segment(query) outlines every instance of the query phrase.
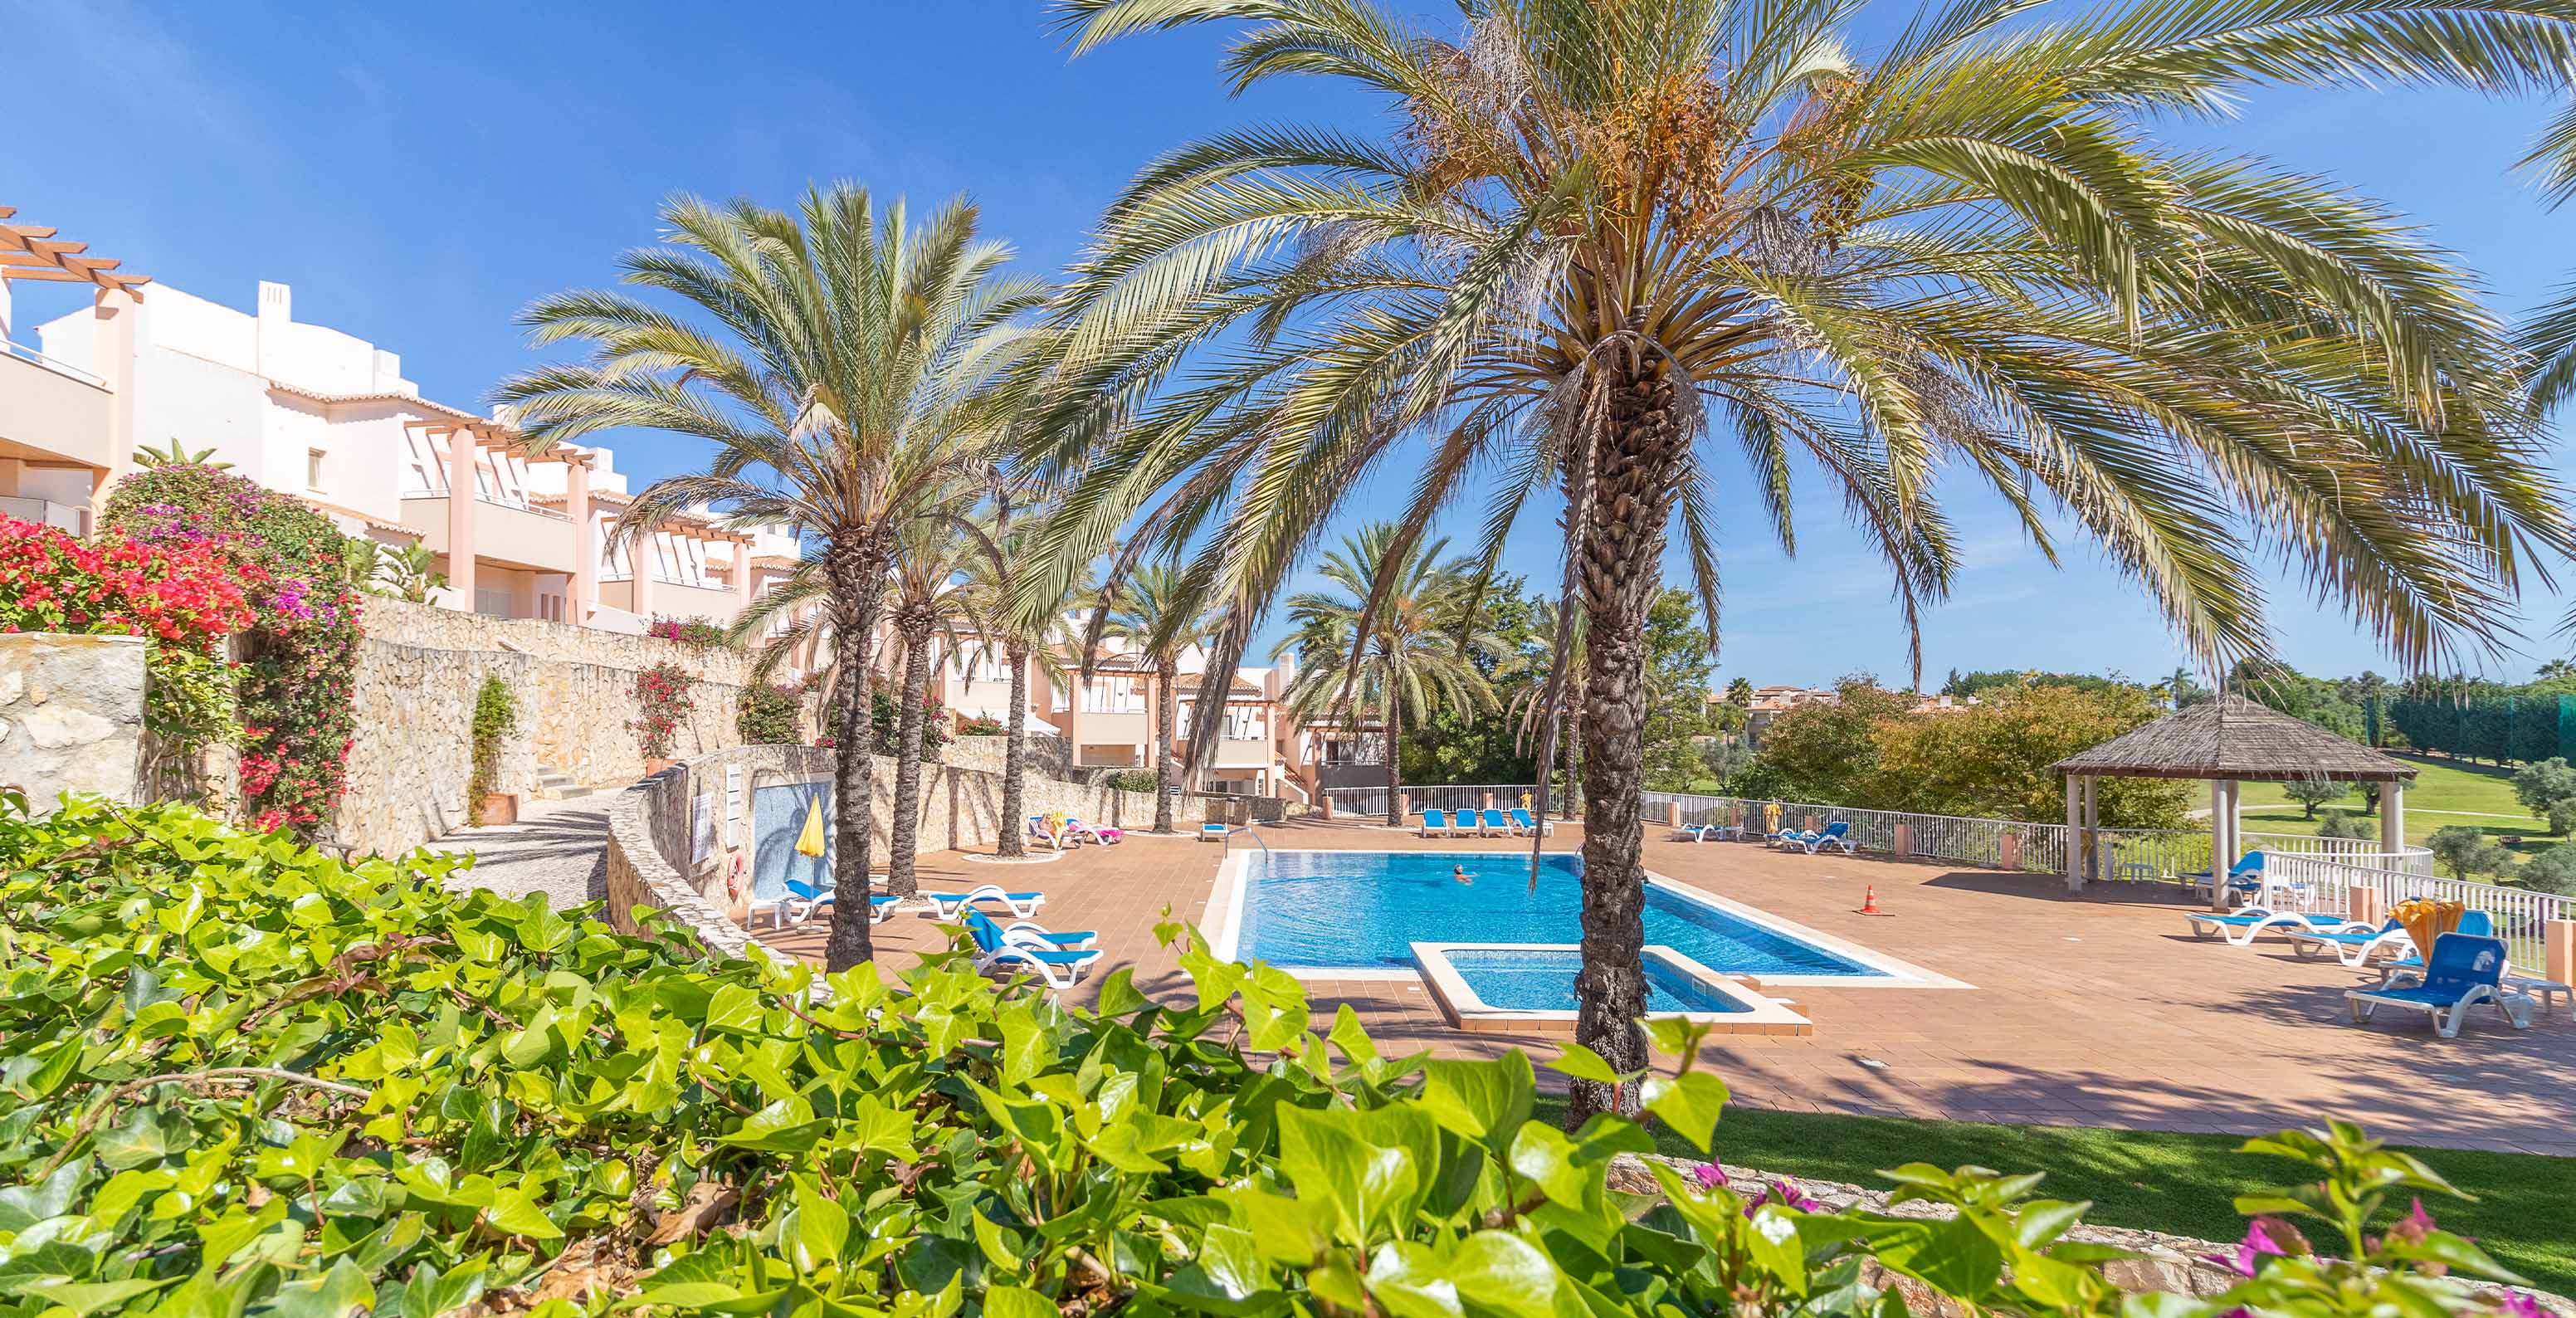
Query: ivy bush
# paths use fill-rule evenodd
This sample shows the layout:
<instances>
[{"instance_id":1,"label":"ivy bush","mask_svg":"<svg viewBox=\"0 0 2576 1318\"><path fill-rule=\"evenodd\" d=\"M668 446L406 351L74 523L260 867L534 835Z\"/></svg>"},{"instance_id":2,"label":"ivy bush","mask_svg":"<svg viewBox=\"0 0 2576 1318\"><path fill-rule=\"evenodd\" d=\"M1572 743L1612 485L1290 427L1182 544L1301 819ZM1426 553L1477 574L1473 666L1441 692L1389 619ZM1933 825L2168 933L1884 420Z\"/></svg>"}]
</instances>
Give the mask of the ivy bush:
<instances>
[{"instance_id":1,"label":"ivy bush","mask_svg":"<svg viewBox=\"0 0 2576 1318\"><path fill-rule=\"evenodd\" d=\"M496 788L499 753L503 741L516 726L518 709L508 686L496 675L487 675L477 690L471 730L471 766L467 798L468 819L475 825L483 825L483 799Z\"/></svg>"},{"instance_id":2,"label":"ivy bush","mask_svg":"<svg viewBox=\"0 0 2576 1318\"><path fill-rule=\"evenodd\" d=\"M737 732L745 744L796 744L800 739L800 710L805 687L785 686L764 682L745 687L737 711Z\"/></svg>"},{"instance_id":3,"label":"ivy bush","mask_svg":"<svg viewBox=\"0 0 2576 1318\"><path fill-rule=\"evenodd\" d=\"M241 812L255 826L311 837L336 808L354 728L353 675L361 627L359 594L352 581L350 543L326 517L294 499L227 471L204 465L160 465L132 472L112 489L102 523L139 542L184 551L210 551L226 560L243 580L255 617L244 635L239 676Z\"/></svg>"},{"instance_id":4,"label":"ivy bush","mask_svg":"<svg viewBox=\"0 0 2576 1318\"><path fill-rule=\"evenodd\" d=\"M1613 1190L1612 1159L1652 1147L1645 1128L1610 1116L1569 1132L1532 1118L1538 1072L1518 1051L1484 1062L1382 1055L1347 1006L1320 1021L1285 972L1214 961L1182 926L1163 925L1191 987L1160 1003L1112 971L1091 1010L976 974L962 953L926 955L893 986L868 966L819 980L809 967L714 959L681 932L625 937L594 917L444 886L458 860L426 854L348 863L173 806L125 812L87 801L40 822L0 799L0 1036L0 1312L15 1314L303 1315L649 1311L905 1318L1083 1318L1108 1311L1221 1318L1668 1318L1725 1313L1903 1318L1880 1267L1975 1310L2109 1318L2436 1318L2493 1308L2456 1279L2504 1275L2478 1248L2395 1201L2448 1189L2432 1171L2342 1125L2248 1144L2306 1167L2311 1183L2239 1203L2258 1217L2231 1260L2244 1282L2216 1298L2121 1297L2100 1270L2122 1251L2066 1239L2084 1206L2032 1197L2038 1177L1910 1164L1893 1170L1898 1199L1952 1205L1950 1220L1816 1210L1788 1187L1741 1197L1710 1169L1650 1164L1658 1195ZM1642 1079L1647 1112L1706 1149L1727 1091L1685 1059L1673 1075ZM1570 1048L1554 1069L1611 1080L1598 1057ZM1694 1057L1692 1029L1665 1023L1658 1045ZM2299 1219L2345 1262L2314 1252Z\"/></svg>"}]
</instances>

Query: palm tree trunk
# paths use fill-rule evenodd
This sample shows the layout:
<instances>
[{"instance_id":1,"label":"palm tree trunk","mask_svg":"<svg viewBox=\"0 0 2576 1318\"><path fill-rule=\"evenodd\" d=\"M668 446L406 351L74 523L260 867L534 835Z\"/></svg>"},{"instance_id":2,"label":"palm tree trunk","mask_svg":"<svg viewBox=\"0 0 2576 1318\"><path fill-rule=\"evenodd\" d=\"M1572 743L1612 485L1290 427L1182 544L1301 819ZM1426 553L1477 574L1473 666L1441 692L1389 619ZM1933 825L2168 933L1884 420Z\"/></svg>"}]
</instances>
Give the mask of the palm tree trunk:
<instances>
[{"instance_id":1,"label":"palm tree trunk","mask_svg":"<svg viewBox=\"0 0 2576 1318\"><path fill-rule=\"evenodd\" d=\"M1156 782L1155 833L1170 833L1176 830L1171 796L1175 724L1177 720L1176 662L1157 666Z\"/></svg>"},{"instance_id":2,"label":"palm tree trunk","mask_svg":"<svg viewBox=\"0 0 2576 1318\"><path fill-rule=\"evenodd\" d=\"M872 961L869 878L873 827L873 760L868 675L874 667L873 648L885 578L884 554L866 547L845 550L835 546L829 565L838 650L830 722L834 728L835 754L833 801L833 878L836 894L826 946L826 970L838 972Z\"/></svg>"},{"instance_id":3,"label":"palm tree trunk","mask_svg":"<svg viewBox=\"0 0 2576 1318\"><path fill-rule=\"evenodd\" d=\"M902 896L912 896L917 889L915 858L919 821L930 636L937 619L919 616L902 617L905 659L898 717L897 765L890 836L888 892Z\"/></svg>"},{"instance_id":4,"label":"palm tree trunk","mask_svg":"<svg viewBox=\"0 0 2576 1318\"><path fill-rule=\"evenodd\" d=\"M1031 654L1026 646L1013 643L1007 650L1011 670L1008 721L1000 816L997 828L997 854L1004 857L1022 857L1025 853L1024 777L1026 769L1026 744L1027 665Z\"/></svg>"},{"instance_id":5,"label":"palm tree trunk","mask_svg":"<svg viewBox=\"0 0 2576 1318\"><path fill-rule=\"evenodd\" d=\"M1644 622L1657 590L1664 529L1673 498L1684 436L1673 409L1673 384L1631 348L1602 366L1617 373L1606 392L1603 428L1592 448L1592 497L1582 534L1577 566L1590 628L1583 708L1583 770L1586 776L1581 966L1577 982L1577 1039L1623 1074L1645 1070L1651 1057L1638 1020L1645 1012L1641 796L1643 729L1646 707ZM1569 1129L1601 1111L1637 1112L1637 1087L1575 1081L1569 1097Z\"/></svg>"},{"instance_id":6,"label":"palm tree trunk","mask_svg":"<svg viewBox=\"0 0 2576 1318\"><path fill-rule=\"evenodd\" d=\"M1398 752L1399 710L1395 701L1389 699L1384 716L1385 740L1386 821L1389 827L1402 828L1404 821L1400 794L1401 782L1400 757Z\"/></svg>"}]
</instances>

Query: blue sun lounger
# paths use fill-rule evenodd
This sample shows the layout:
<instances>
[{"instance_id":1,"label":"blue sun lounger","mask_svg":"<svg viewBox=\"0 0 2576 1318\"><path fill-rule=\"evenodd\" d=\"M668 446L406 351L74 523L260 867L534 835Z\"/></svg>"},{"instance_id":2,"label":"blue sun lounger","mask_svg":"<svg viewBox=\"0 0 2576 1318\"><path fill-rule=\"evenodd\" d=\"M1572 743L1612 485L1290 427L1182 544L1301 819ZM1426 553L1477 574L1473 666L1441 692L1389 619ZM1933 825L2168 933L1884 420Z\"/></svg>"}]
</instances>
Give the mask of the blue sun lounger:
<instances>
[{"instance_id":1,"label":"blue sun lounger","mask_svg":"<svg viewBox=\"0 0 2576 1318\"><path fill-rule=\"evenodd\" d=\"M1451 827L1445 809L1427 808L1422 811L1418 835L1426 837L1451 835Z\"/></svg>"},{"instance_id":2,"label":"blue sun lounger","mask_svg":"<svg viewBox=\"0 0 2576 1318\"><path fill-rule=\"evenodd\" d=\"M2468 1008L2482 1004L2494 1006L2514 1029L2530 1028L2530 998L2505 992L2501 984L2509 964L2507 948L2501 939L2454 933L2439 934L2420 982L2407 987L2348 990L2347 999L2355 1025L2368 1021L2377 1008L2387 1007L2426 1012L2440 1037L2457 1038Z\"/></svg>"},{"instance_id":3,"label":"blue sun lounger","mask_svg":"<svg viewBox=\"0 0 2576 1318\"><path fill-rule=\"evenodd\" d=\"M976 947L975 967L981 972L1003 967L1033 972L1053 990L1073 986L1105 953L1098 949L1069 950L1044 945L1041 939L1027 935L1013 935L979 911L967 911L966 926Z\"/></svg>"},{"instance_id":4,"label":"blue sun lounger","mask_svg":"<svg viewBox=\"0 0 2576 1318\"><path fill-rule=\"evenodd\" d=\"M1515 808L1508 812L1514 834L1520 836L1528 836L1534 833L1553 835L1554 822L1535 820L1527 808Z\"/></svg>"}]
</instances>

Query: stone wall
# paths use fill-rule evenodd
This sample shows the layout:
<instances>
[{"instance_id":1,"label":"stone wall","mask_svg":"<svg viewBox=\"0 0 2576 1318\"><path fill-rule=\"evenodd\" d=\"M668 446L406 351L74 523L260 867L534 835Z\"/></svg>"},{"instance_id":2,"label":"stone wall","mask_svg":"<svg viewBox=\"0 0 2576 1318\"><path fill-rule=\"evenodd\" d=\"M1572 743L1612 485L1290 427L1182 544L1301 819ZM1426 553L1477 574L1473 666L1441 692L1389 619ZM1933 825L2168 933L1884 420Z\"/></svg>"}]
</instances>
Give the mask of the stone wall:
<instances>
[{"instance_id":1,"label":"stone wall","mask_svg":"<svg viewBox=\"0 0 2576 1318\"><path fill-rule=\"evenodd\" d=\"M42 813L65 791L94 793L124 804L136 801L142 756L146 642L139 637L38 633L0 633L0 782L25 790L31 807Z\"/></svg>"},{"instance_id":2,"label":"stone wall","mask_svg":"<svg viewBox=\"0 0 2576 1318\"><path fill-rule=\"evenodd\" d=\"M471 712L476 691L487 674L500 676L517 698L519 725L502 747L497 790L532 795L542 775L558 775L582 786L632 781L647 767L631 725L640 711L631 693L636 673L663 661L676 661L695 678L695 709L675 740L675 758L689 758L738 743L733 725L749 661L738 653L534 620L502 620L370 597L355 672L356 728L333 841L363 851L399 852L463 826L471 755Z\"/></svg>"}]
</instances>

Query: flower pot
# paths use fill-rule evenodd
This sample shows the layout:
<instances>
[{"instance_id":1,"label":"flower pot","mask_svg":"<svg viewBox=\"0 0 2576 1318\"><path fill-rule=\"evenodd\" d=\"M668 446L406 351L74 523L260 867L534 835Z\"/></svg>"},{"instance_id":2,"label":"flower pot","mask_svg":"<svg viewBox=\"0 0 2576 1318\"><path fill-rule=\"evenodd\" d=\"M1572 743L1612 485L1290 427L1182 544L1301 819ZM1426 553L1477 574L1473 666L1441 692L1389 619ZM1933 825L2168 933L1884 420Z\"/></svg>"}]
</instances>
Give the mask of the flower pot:
<instances>
[{"instance_id":1,"label":"flower pot","mask_svg":"<svg viewBox=\"0 0 2576 1318\"><path fill-rule=\"evenodd\" d=\"M669 759L647 757L645 764L645 776L649 777L657 775L673 767L677 762Z\"/></svg>"},{"instance_id":2,"label":"flower pot","mask_svg":"<svg viewBox=\"0 0 2576 1318\"><path fill-rule=\"evenodd\" d=\"M516 823L518 798L514 793L488 792L481 799L478 813L481 826L491 826Z\"/></svg>"}]
</instances>

